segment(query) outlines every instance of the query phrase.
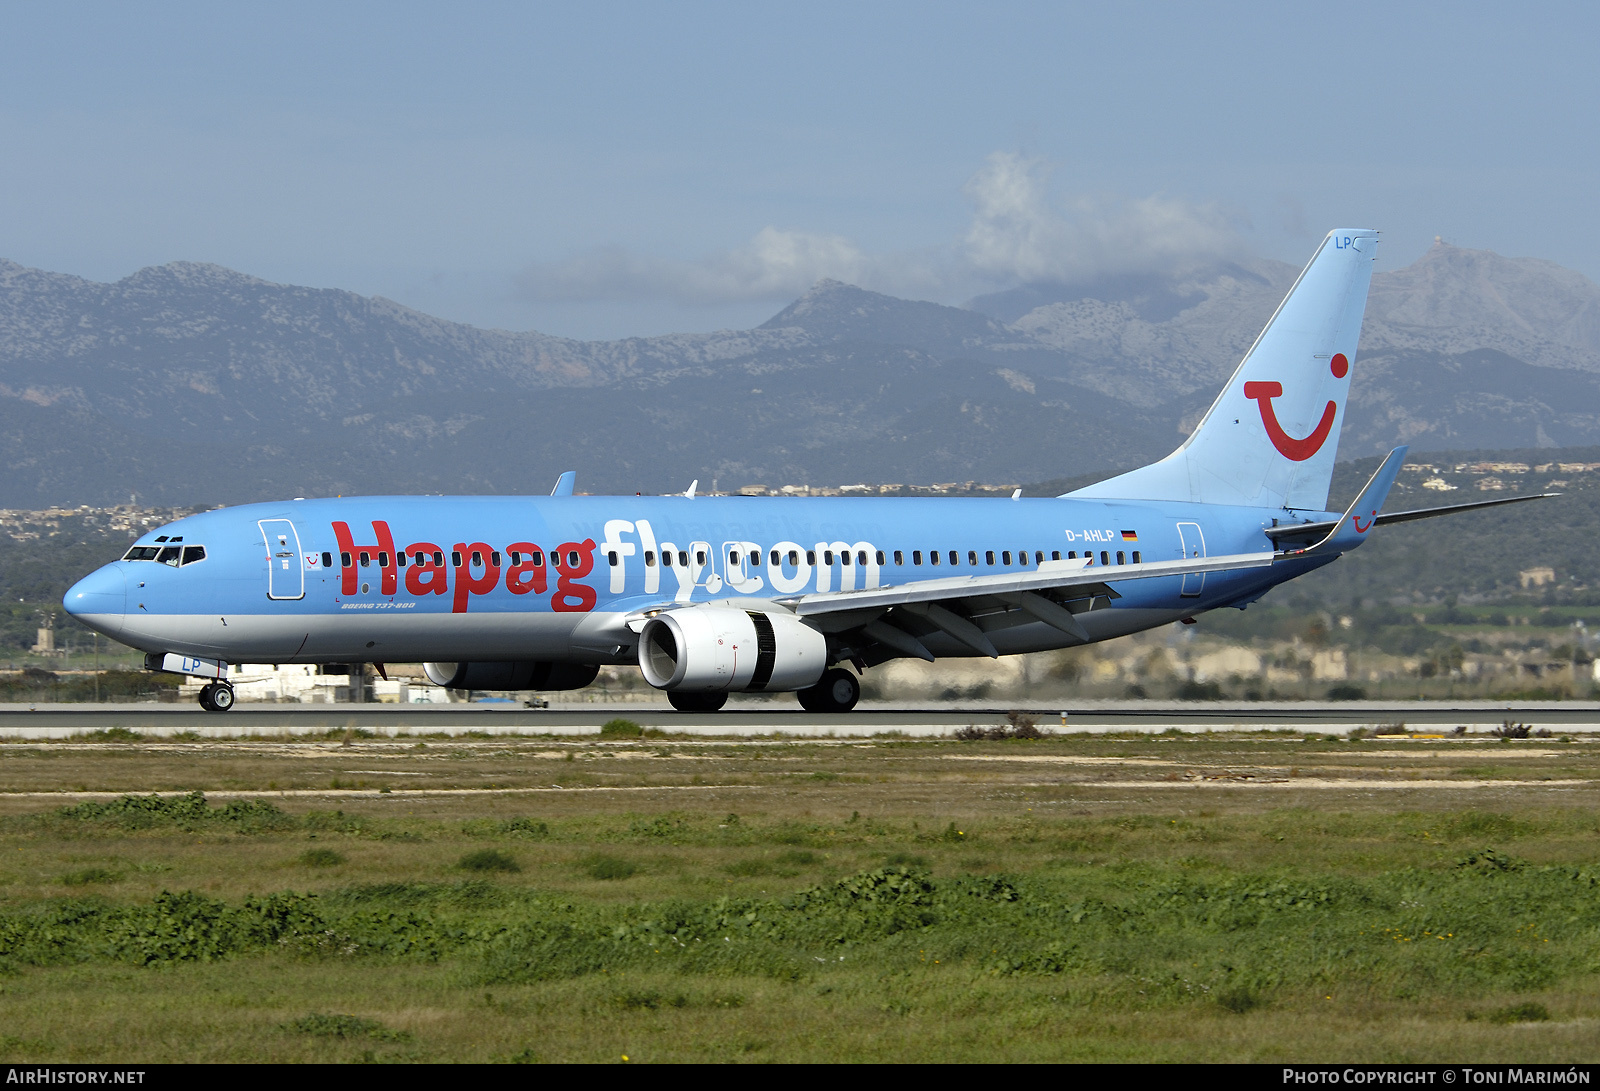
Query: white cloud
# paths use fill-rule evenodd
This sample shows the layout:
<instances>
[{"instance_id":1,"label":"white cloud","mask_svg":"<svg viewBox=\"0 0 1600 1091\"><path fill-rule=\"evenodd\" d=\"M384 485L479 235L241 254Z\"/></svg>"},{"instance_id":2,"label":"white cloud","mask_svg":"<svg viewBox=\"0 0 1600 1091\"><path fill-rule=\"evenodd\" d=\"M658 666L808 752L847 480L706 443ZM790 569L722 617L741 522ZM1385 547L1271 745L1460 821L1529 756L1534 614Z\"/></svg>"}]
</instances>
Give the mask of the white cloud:
<instances>
[{"instance_id":1,"label":"white cloud","mask_svg":"<svg viewBox=\"0 0 1600 1091\"><path fill-rule=\"evenodd\" d=\"M844 236L765 227L744 246L688 261L642 256L618 247L600 248L562 260L530 265L517 278L518 295L538 302L650 301L701 306L753 301L787 301L807 291L818 279L831 278L896 294L928 298L958 298L981 288L1040 282L1080 283L1101 276L1146 272L1174 272L1239 253L1243 248L1235 223L1214 207L1158 196L1135 198L1076 196L1062 203L1051 200L1047 163L999 151L992 154L963 190L975 206L972 222L957 246L913 252L872 256Z\"/></svg>"},{"instance_id":2,"label":"white cloud","mask_svg":"<svg viewBox=\"0 0 1600 1091\"><path fill-rule=\"evenodd\" d=\"M530 266L517 278L523 295L536 299L570 301L655 299L683 304L712 304L748 300L788 299L803 293L816 281L826 277L857 283L872 277L874 261L845 237L783 230L767 226L743 247L714 254L693 263L635 255L619 248L600 249L561 261Z\"/></svg>"},{"instance_id":3,"label":"white cloud","mask_svg":"<svg viewBox=\"0 0 1600 1091\"><path fill-rule=\"evenodd\" d=\"M1237 254L1243 248L1236 225L1217 208L1159 196L1140 198L1076 196L1060 207L1049 199L1049 167L1043 161L997 151L964 187L976 210L964 240L965 258L975 270L996 279L1024 282L1081 282L1104 276L1146 272L1180 272L1186 267Z\"/></svg>"}]
</instances>

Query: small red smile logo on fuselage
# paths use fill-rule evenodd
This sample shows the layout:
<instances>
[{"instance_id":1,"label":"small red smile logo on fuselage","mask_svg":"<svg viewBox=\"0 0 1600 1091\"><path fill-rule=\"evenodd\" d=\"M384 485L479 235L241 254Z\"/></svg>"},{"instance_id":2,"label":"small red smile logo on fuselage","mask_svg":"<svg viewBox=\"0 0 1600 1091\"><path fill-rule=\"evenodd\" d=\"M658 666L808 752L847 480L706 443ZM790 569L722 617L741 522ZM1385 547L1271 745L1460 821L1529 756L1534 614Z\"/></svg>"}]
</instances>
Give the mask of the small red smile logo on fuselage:
<instances>
[{"instance_id":1,"label":"small red smile logo on fuselage","mask_svg":"<svg viewBox=\"0 0 1600 1091\"><path fill-rule=\"evenodd\" d=\"M1271 400L1283 394L1282 384L1274 381L1258 381L1244 383L1243 391L1245 398L1257 401L1267 434L1274 446L1285 457L1295 462L1308 460L1319 451L1328 438L1337 415L1337 405L1333 400L1328 401L1318 423L1309 435L1301 439L1294 438L1285 431L1276 416ZM1343 353L1333 355L1330 361L1330 370L1336 378L1343 378L1348 374L1349 362Z\"/></svg>"}]
</instances>

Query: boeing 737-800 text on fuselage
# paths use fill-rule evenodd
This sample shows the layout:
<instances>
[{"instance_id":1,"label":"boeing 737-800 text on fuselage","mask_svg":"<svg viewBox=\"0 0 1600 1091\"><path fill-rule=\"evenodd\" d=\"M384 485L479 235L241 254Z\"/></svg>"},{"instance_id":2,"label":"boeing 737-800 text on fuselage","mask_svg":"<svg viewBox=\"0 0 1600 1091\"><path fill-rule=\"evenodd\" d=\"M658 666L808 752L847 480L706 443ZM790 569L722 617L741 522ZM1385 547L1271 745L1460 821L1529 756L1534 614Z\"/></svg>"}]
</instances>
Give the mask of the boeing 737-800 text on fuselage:
<instances>
[{"instance_id":1,"label":"boeing 737-800 text on fuselage","mask_svg":"<svg viewBox=\"0 0 1600 1091\"><path fill-rule=\"evenodd\" d=\"M1347 512L1325 511L1377 241L1374 230L1331 231L1198 427L1174 453L1156 463L1061 497L1045 499L822 499L573 495L569 472L549 497L378 497L296 500L209 511L160 527L68 591L64 607L91 628L146 652L149 668L207 677L201 703L214 710L232 707L228 663L423 663L432 682L457 688L557 690L587 686L602 665L632 663L680 709L715 711L732 691L795 692L809 710L844 711L859 698L858 672L897 657L999 656L1092 643L1250 601L1359 545L1375 525L1485 505L1378 515L1406 448L1393 451Z\"/></svg>"}]
</instances>

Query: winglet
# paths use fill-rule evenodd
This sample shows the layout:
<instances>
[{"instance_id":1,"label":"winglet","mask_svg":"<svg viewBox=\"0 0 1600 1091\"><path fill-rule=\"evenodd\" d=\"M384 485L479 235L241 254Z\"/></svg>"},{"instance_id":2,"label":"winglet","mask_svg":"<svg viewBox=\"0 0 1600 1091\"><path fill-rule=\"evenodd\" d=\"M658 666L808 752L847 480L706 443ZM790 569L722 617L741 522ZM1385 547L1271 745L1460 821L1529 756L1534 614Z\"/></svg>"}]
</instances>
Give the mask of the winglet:
<instances>
[{"instance_id":1,"label":"winglet","mask_svg":"<svg viewBox=\"0 0 1600 1091\"><path fill-rule=\"evenodd\" d=\"M561 473L555 485L550 494L552 497L563 496L572 496L574 492L576 475L575 471L569 470Z\"/></svg>"},{"instance_id":2,"label":"winglet","mask_svg":"<svg viewBox=\"0 0 1600 1091\"><path fill-rule=\"evenodd\" d=\"M1376 523L1380 511L1409 450L1408 445L1393 449L1332 530L1314 545L1304 550L1290 552L1299 556L1314 553L1341 553L1359 546L1365 539L1365 535Z\"/></svg>"},{"instance_id":3,"label":"winglet","mask_svg":"<svg viewBox=\"0 0 1600 1091\"><path fill-rule=\"evenodd\" d=\"M694 479L688 488L682 495L686 498L692 499L695 497L698 485L698 479Z\"/></svg>"}]
</instances>

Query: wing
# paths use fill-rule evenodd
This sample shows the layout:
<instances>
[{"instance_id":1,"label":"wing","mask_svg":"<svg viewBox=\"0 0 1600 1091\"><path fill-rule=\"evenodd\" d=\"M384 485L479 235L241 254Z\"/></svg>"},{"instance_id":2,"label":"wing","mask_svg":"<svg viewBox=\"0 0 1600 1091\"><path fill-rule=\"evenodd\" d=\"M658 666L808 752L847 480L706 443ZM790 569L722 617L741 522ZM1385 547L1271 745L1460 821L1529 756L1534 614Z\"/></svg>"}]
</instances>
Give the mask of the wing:
<instances>
[{"instance_id":1,"label":"wing","mask_svg":"<svg viewBox=\"0 0 1600 1091\"><path fill-rule=\"evenodd\" d=\"M1113 566L1093 565L1089 560L1045 561L1033 570L992 575L937 578L877 589L817 593L776 600L824 632L861 631L863 635L900 653L934 661L918 634L938 630L978 654L999 657L986 632L1012 624L1018 611L1054 627L1081 644L1091 639L1075 615L1093 608L1097 600L1121 597L1110 585L1114 582L1270 566L1276 554L1265 552Z\"/></svg>"}]
</instances>

